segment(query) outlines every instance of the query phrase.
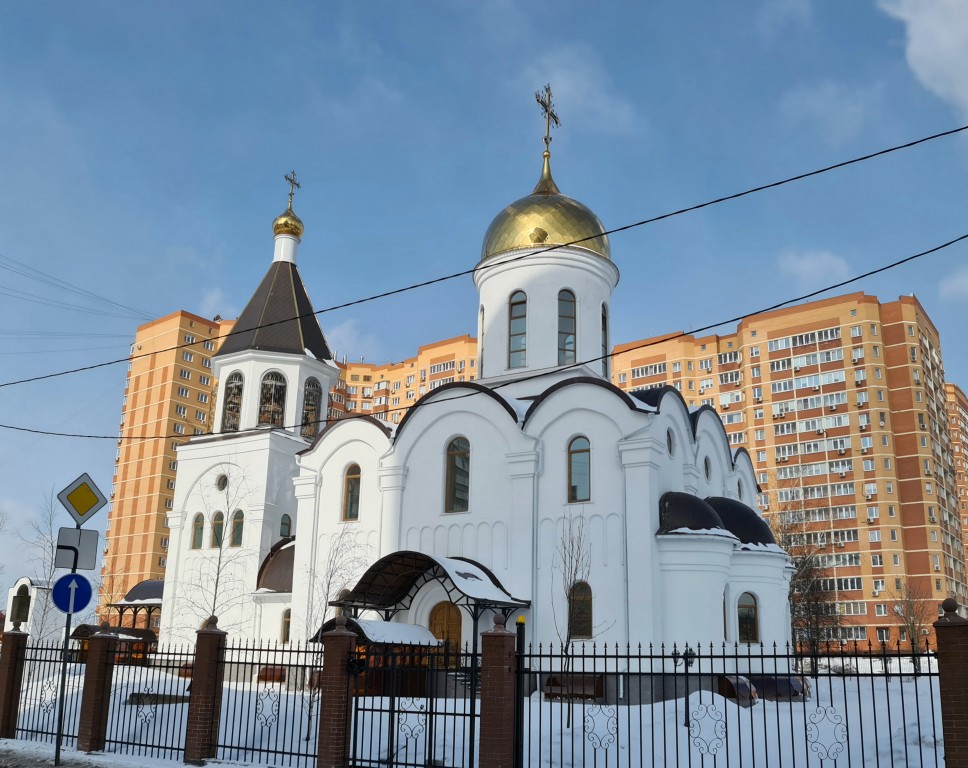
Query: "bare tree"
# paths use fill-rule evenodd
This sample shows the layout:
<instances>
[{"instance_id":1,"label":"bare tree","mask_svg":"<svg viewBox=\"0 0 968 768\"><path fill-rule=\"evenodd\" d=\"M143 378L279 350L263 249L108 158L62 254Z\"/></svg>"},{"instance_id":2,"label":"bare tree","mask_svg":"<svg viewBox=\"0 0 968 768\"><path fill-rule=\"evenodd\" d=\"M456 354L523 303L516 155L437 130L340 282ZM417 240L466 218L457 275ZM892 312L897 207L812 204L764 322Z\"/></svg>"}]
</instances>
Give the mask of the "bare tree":
<instances>
[{"instance_id":1,"label":"bare tree","mask_svg":"<svg viewBox=\"0 0 968 768\"><path fill-rule=\"evenodd\" d=\"M930 593L921 581L913 581L909 578L903 580L900 589L891 591L891 598L894 602L894 609L900 628L907 636L910 646L915 671L920 671L920 654L924 646L923 638L933 618L934 604L930 600Z\"/></svg>"},{"instance_id":2,"label":"bare tree","mask_svg":"<svg viewBox=\"0 0 968 768\"><path fill-rule=\"evenodd\" d=\"M351 588L369 564L370 558L369 546L361 541L355 525L341 525L333 535L323 534L319 539L319 551L325 552L321 562L311 571L307 606L305 616L305 635L310 638L330 616L330 605L333 600L337 599L342 591Z\"/></svg>"},{"instance_id":3,"label":"bare tree","mask_svg":"<svg viewBox=\"0 0 968 768\"><path fill-rule=\"evenodd\" d=\"M30 575L31 579L47 594L53 584L56 572L55 563L58 529L56 525L57 508L55 491L51 490L46 493L39 509L20 529L17 535L28 557L33 564ZM55 628L57 613L50 599L39 600L31 607L32 629L38 638L43 638Z\"/></svg>"}]
</instances>

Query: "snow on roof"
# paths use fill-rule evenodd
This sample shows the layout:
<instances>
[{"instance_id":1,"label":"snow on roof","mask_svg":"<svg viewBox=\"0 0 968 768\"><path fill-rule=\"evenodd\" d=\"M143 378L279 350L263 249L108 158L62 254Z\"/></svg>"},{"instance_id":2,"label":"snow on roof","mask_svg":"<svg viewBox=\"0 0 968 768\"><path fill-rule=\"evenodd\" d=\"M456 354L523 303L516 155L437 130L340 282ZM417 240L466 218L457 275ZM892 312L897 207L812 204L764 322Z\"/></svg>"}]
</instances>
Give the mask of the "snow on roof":
<instances>
[{"instance_id":1,"label":"snow on roof","mask_svg":"<svg viewBox=\"0 0 968 768\"><path fill-rule=\"evenodd\" d=\"M398 622L366 619L357 619L355 622L368 640L377 643L408 645L429 645L438 646L442 643L427 628L417 625Z\"/></svg>"},{"instance_id":2,"label":"snow on roof","mask_svg":"<svg viewBox=\"0 0 968 768\"><path fill-rule=\"evenodd\" d=\"M313 352L307 348L304 349L304 354L309 357L313 359L317 359Z\"/></svg>"},{"instance_id":3,"label":"snow on roof","mask_svg":"<svg viewBox=\"0 0 968 768\"><path fill-rule=\"evenodd\" d=\"M650 405L636 398L633 398L634 406L636 410L645 412L650 413L658 413L658 408Z\"/></svg>"},{"instance_id":4,"label":"snow on roof","mask_svg":"<svg viewBox=\"0 0 968 768\"><path fill-rule=\"evenodd\" d=\"M695 534L719 536L734 539L738 539L735 535L727 530L719 528L693 529L686 527L682 527L664 533L659 535L680 534Z\"/></svg>"},{"instance_id":5,"label":"snow on roof","mask_svg":"<svg viewBox=\"0 0 968 768\"><path fill-rule=\"evenodd\" d=\"M495 584L487 573L477 565L468 561L454 558L441 557L435 559L447 572L451 580L458 589L472 599L505 604L511 601L524 605L526 602L515 598Z\"/></svg>"},{"instance_id":6,"label":"snow on roof","mask_svg":"<svg viewBox=\"0 0 968 768\"><path fill-rule=\"evenodd\" d=\"M523 423L526 415L532 403L529 401L524 401L513 398L504 398L506 403L514 410L518 423Z\"/></svg>"},{"instance_id":7,"label":"snow on roof","mask_svg":"<svg viewBox=\"0 0 968 768\"><path fill-rule=\"evenodd\" d=\"M788 554L784 549L776 544L750 543L744 543L741 549L763 551L784 554Z\"/></svg>"}]
</instances>

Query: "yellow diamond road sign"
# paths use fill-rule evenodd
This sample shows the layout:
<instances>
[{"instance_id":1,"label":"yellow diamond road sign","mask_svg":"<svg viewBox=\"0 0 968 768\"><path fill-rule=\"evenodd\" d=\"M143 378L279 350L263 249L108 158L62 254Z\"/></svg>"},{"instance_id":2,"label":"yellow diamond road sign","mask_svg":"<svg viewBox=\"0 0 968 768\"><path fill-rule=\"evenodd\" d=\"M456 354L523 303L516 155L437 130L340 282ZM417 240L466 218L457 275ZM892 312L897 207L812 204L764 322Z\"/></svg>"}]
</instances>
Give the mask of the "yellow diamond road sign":
<instances>
[{"instance_id":1,"label":"yellow diamond road sign","mask_svg":"<svg viewBox=\"0 0 968 768\"><path fill-rule=\"evenodd\" d=\"M78 478L58 494L58 499L77 523L81 525L105 505L107 500L92 480L89 475L85 473Z\"/></svg>"}]
</instances>

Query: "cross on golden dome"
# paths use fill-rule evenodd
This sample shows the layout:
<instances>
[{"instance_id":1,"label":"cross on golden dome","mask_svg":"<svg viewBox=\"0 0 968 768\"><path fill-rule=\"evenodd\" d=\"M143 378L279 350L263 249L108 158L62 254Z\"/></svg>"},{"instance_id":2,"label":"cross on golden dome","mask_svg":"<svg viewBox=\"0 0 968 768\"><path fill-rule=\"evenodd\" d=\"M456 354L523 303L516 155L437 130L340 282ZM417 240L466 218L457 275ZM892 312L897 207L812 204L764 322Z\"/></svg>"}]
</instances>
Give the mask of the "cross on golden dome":
<instances>
[{"instance_id":1,"label":"cross on golden dome","mask_svg":"<svg viewBox=\"0 0 968 768\"><path fill-rule=\"evenodd\" d=\"M289 209L292 209L293 198L295 189L301 189L301 184L297 181L296 172L293 170L283 178L290 184L288 205Z\"/></svg>"},{"instance_id":2,"label":"cross on golden dome","mask_svg":"<svg viewBox=\"0 0 968 768\"><path fill-rule=\"evenodd\" d=\"M560 127L560 120L554 109L552 98L552 92L550 84L546 84L543 91L535 91L535 98L541 109L546 121L546 129L544 139L546 150L550 150L551 137L550 132L553 124L555 128Z\"/></svg>"}]
</instances>

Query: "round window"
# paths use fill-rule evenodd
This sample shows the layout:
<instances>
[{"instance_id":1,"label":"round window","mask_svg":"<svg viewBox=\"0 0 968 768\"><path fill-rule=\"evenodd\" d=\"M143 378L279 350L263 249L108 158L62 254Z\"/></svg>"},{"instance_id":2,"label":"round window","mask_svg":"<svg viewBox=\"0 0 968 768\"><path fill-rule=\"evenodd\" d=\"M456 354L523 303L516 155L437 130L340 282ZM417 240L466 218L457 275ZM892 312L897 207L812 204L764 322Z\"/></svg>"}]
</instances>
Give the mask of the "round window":
<instances>
[{"instance_id":1,"label":"round window","mask_svg":"<svg viewBox=\"0 0 968 768\"><path fill-rule=\"evenodd\" d=\"M228 479L226 474L222 474L217 477L216 482L216 487L218 491L223 491L227 488L228 484Z\"/></svg>"}]
</instances>

